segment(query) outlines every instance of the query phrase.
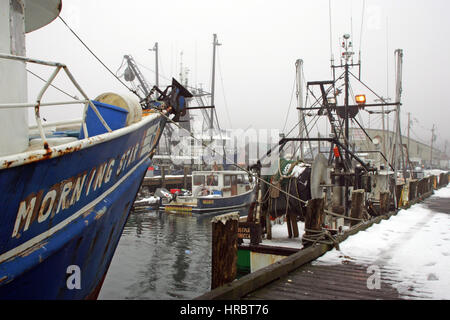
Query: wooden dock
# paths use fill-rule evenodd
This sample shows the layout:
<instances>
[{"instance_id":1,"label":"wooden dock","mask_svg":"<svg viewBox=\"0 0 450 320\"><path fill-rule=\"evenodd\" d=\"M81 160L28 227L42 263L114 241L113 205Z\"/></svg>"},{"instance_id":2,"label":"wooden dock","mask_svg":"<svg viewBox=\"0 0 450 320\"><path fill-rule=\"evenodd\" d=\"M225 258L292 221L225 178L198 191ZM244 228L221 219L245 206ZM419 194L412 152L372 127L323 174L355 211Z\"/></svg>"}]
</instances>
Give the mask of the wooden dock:
<instances>
[{"instance_id":1,"label":"wooden dock","mask_svg":"<svg viewBox=\"0 0 450 320\"><path fill-rule=\"evenodd\" d=\"M390 273L399 271L389 267L381 272L381 288L374 290L369 289L367 283L369 275L368 268L375 263L379 265L384 265L380 257L373 257L373 261L363 261L353 262L350 258L347 263L336 265L320 265L312 262L334 247L330 244L318 243L314 245L296 252L285 258L234 281L217 288L196 298L198 300L218 300L229 299L233 300L240 299L246 300L277 299L287 300L318 299L355 299L362 300L385 299L389 300L427 298L427 292L406 294L400 295L394 287L395 281L389 278ZM426 199L433 194L431 180L424 180L423 185L419 184L418 189L411 193L406 208L420 201L424 202L430 209L450 213L450 198L433 198L433 201ZM335 238L340 243L355 234L397 214L398 210L373 218L368 221L361 222ZM440 180L440 185L436 185L434 189L446 186L448 182L448 174Z\"/></svg>"},{"instance_id":2,"label":"wooden dock","mask_svg":"<svg viewBox=\"0 0 450 320\"><path fill-rule=\"evenodd\" d=\"M354 264L350 262L349 264L332 266L312 265L310 263L288 274L260 289L246 295L241 299L250 300L318 300L322 299L331 300L366 300L382 299L395 300L400 299L399 292L389 284L381 278L381 289L373 290L368 289L367 284L368 272L367 274L368 265L364 265Z\"/></svg>"},{"instance_id":3,"label":"wooden dock","mask_svg":"<svg viewBox=\"0 0 450 320\"><path fill-rule=\"evenodd\" d=\"M291 255L282 260L243 277L237 280L215 289L196 298L199 300L231 299L232 300L246 298L247 295L267 285L276 280L283 278L291 272L305 265L321 256L334 246L326 244L316 244ZM387 219L395 213L393 212L388 215L378 217L368 222L363 223L343 234L337 237L338 242L342 242L350 236L368 228L375 223L379 223L383 219Z\"/></svg>"},{"instance_id":4,"label":"wooden dock","mask_svg":"<svg viewBox=\"0 0 450 320\"><path fill-rule=\"evenodd\" d=\"M366 260L362 263L355 263L352 259L344 260L345 264L335 265L324 265L309 263L265 286L242 297L242 299L255 300L272 300L276 299L289 300L317 300L321 299L338 300L370 300L381 299L386 300L409 299L420 299L429 298L429 292L415 290L408 294L400 294L393 286L396 282L391 275L401 271L394 267L389 265L386 260L379 257L374 256L372 260ZM423 202L426 206L438 212L450 214L450 198L434 198L433 200L427 199ZM367 283L369 267L374 265L385 266L380 268L380 288L375 290L368 288ZM416 283L418 279L410 279ZM411 236L416 231L412 230Z\"/></svg>"},{"instance_id":5,"label":"wooden dock","mask_svg":"<svg viewBox=\"0 0 450 320\"><path fill-rule=\"evenodd\" d=\"M180 175L178 176L166 176L163 178L162 176L152 177L145 177L143 182L141 186L147 188L149 192L154 192L158 188L163 187L168 189L175 188L191 189L191 175L182 176L184 175Z\"/></svg>"}]
</instances>

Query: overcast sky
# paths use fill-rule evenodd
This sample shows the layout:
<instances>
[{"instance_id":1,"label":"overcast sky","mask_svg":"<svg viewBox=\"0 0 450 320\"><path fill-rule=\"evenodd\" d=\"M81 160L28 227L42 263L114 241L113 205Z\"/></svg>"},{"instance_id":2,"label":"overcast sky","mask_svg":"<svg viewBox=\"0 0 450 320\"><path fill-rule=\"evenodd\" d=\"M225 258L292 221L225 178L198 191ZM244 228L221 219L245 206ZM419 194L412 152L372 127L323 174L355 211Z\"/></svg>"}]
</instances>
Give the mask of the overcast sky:
<instances>
[{"instance_id":1,"label":"overcast sky","mask_svg":"<svg viewBox=\"0 0 450 320\"><path fill-rule=\"evenodd\" d=\"M120 65L124 54L131 54L141 66L141 70L150 84L154 84L154 53L148 50L158 41L160 50L160 84L167 84L172 76L178 78L181 50L183 65L189 69L189 84L210 90L212 54L212 35L217 32L219 41L216 80L216 105L221 126L227 128L283 128L291 99L295 76L295 59L303 59L306 81L330 79L330 20L328 0L303 1L280 0L276 1L252 0L126 0L63 0L62 16L97 55L115 72ZM404 51L402 111L402 126L406 133L406 113L411 112L413 122L411 137L427 143L431 141L431 127L436 124L438 144L443 147L446 139L450 140L448 80L450 72L450 20L448 16L450 5L449 0L366 0L363 14L363 0L331 0L332 37L333 53L336 58L340 55L339 43L343 33L352 33L355 52L362 51L362 80L383 97L395 98L394 50L400 48ZM99 64L58 19L49 25L27 35L27 55L31 57L62 62L68 65L75 77L92 99L104 92L126 92L125 88ZM297 122L296 101L293 96L285 132ZM41 83L30 75L30 100L34 98ZM75 95L76 90L60 77L56 84ZM61 112L47 111L46 116L51 120L61 117ZM371 127L380 127L380 117L370 116ZM29 67L42 76L49 73L41 68ZM364 126L370 125L367 113L362 112ZM48 94L49 99L63 98L53 91ZM362 93L363 89L355 85L352 90Z\"/></svg>"}]
</instances>

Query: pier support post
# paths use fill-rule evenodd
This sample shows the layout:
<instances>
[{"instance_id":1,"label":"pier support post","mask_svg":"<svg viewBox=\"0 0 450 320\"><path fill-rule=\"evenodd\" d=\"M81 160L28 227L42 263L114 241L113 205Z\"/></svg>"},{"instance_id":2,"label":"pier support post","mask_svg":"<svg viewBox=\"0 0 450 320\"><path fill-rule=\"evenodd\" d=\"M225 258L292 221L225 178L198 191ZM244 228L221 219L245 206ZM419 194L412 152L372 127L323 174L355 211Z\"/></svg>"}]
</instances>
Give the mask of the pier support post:
<instances>
[{"instance_id":1,"label":"pier support post","mask_svg":"<svg viewBox=\"0 0 450 320\"><path fill-rule=\"evenodd\" d=\"M432 184L432 188L433 190L437 190L438 187L437 182L437 176L433 175L431 176Z\"/></svg>"},{"instance_id":2,"label":"pier support post","mask_svg":"<svg viewBox=\"0 0 450 320\"><path fill-rule=\"evenodd\" d=\"M212 225L212 256L211 289L214 289L228 283L233 281L236 277L237 271L237 258L238 236L239 213L230 213L214 217L211 221Z\"/></svg>"},{"instance_id":3,"label":"pier support post","mask_svg":"<svg viewBox=\"0 0 450 320\"><path fill-rule=\"evenodd\" d=\"M448 173L441 173L439 177L439 188L445 187L448 184L449 180Z\"/></svg>"},{"instance_id":4,"label":"pier support post","mask_svg":"<svg viewBox=\"0 0 450 320\"><path fill-rule=\"evenodd\" d=\"M350 216L353 218L358 219L362 219L363 212L364 206L364 198L365 190L363 189L359 189L357 190L353 190L352 193L352 199ZM350 225L351 227L359 223L359 221L353 220L351 220Z\"/></svg>"},{"instance_id":5,"label":"pier support post","mask_svg":"<svg viewBox=\"0 0 450 320\"><path fill-rule=\"evenodd\" d=\"M380 192L380 215L384 215L388 213L389 212L390 202L390 193L388 192Z\"/></svg>"},{"instance_id":6,"label":"pier support post","mask_svg":"<svg viewBox=\"0 0 450 320\"><path fill-rule=\"evenodd\" d=\"M417 180L410 180L409 183L409 200L410 204L414 204L412 203L416 200L417 190Z\"/></svg>"},{"instance_id":7,"label":"pier support post","mask_svg":"<svg viewBox=\"0 0 450 320\"><path fill-rule=\"evenodd\" d=\"M297 221L296 216L294 213L287 213L286 216L286 222L288 230L288 237L291 238L297 238L299 237L299 233Z\"/></svg>"},{"instance_id":8,"label":"pier support post","mask_svg":"<svg viewBox=\"0 0 450 320\"><path fill-rule=\"evenodd\" d=\"M270 218L270 214L268 210L265 212L266 226L266 238L269 240L273 239L272 238L272 227Z\"/></svg>"},{"instance_id":9,"label":"pier support post","mask_svg":"<svg viewBox=\"0 0 450 320\"><path fill-rule=\"evenodd\" d=\"M395 199L397 200L397 204L396 207L399 208L402 206L404 201L403 196L403 192L405 184L401 183L403 184L396 184L396 190L395 188L396 195ZM395 206L394 207L395 209Z\"/></svg>"},{"instance_id":10,"label":"pier support post","mask_svg":"<svg viewBox=\"0 0 450 320\"><path fill-rule=\"evenodd\" d=\"M305 247L312 244L308 239L313 239L318 233L322 231L322 226L324 218L324 198L319 198L317 199L313 199L309 200L307 205L305 219L305 232L302 239L302 242Z\"/></svg>"}]
</instances>

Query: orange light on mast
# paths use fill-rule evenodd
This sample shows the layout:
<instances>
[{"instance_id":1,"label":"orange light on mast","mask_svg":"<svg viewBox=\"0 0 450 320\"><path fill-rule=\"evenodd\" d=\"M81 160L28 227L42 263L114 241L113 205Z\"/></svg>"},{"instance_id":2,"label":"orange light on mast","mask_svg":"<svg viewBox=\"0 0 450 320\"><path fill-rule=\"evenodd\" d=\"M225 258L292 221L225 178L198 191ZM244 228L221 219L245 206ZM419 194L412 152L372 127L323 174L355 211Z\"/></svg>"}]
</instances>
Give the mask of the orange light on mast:
<instances>
[{"instance_id":1,"label":"orange light on mast","mask_svg":"<svg viewBox=\"0 0 450 320\"><path fill-rule=\"evenodd\" d=\"M365 95L356 95L355 99L357 104L358 104L362 105L366 103L366 99Z\"/></svg>"},{"instance_id":2,"label":"orange light on mast","mask_svg":"<svg viewBox=\"0 0 450 320\"><path fill-rule=\"evenodd\" d=\"M337 159L338 157L339 159L340 155L339 149L336 145L333 149L334 154Z\"/></svg>"}]
</instances>

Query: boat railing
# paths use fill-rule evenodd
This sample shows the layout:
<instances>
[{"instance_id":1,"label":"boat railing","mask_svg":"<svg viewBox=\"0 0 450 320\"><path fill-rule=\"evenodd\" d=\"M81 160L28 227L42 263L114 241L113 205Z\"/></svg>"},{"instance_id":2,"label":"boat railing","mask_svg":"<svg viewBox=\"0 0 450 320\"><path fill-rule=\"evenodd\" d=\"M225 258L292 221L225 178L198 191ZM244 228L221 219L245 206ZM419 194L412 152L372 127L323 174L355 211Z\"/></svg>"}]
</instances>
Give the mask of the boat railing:
<instances>
[{"instance_id":1,"label":"boat railing","mask_svg":"<svg viewBox=\"0 0 450 320\"><path fill-rule=\"evenodd\" d=\"M55 106L75 104L84 104L83 117L81 121L85 139L89 137L86 122L86 116L89 105L90 106L104 127L108 132L112 131L98 110L75 79L65 64L34 59L25 57L6 54L0 54L0 59L6 59L20 61L27 63L32 63L56 68L55 69L43 86L38 95L35 103L8 103L0 104L0 109L17 108L35 108L35 115L36 125L44 147L48 146L47 139L44 129L47 125L43 125L40 116L40 107L47 106ZM70 101L47 102L43 103L42 100L44 94L61 70L62 68L69 79L82 96L85 99L77 99Z\"/></svg>"},{"instance_id":2,"label":"boat railing","mask_svg":"<svg viewBox=\"0 0 450 320\"><path fill-rule=\"evenodd\" d=\"M44 128L55 127L60 126L77 125L81 125L83 121L83 119L77 119L73 120L63 121L51 122L43 123L42 126ZM31 125L33 126L29 126L29 130L37 130L39 126L35 125Z\"/></svg>"}]
</instances>

